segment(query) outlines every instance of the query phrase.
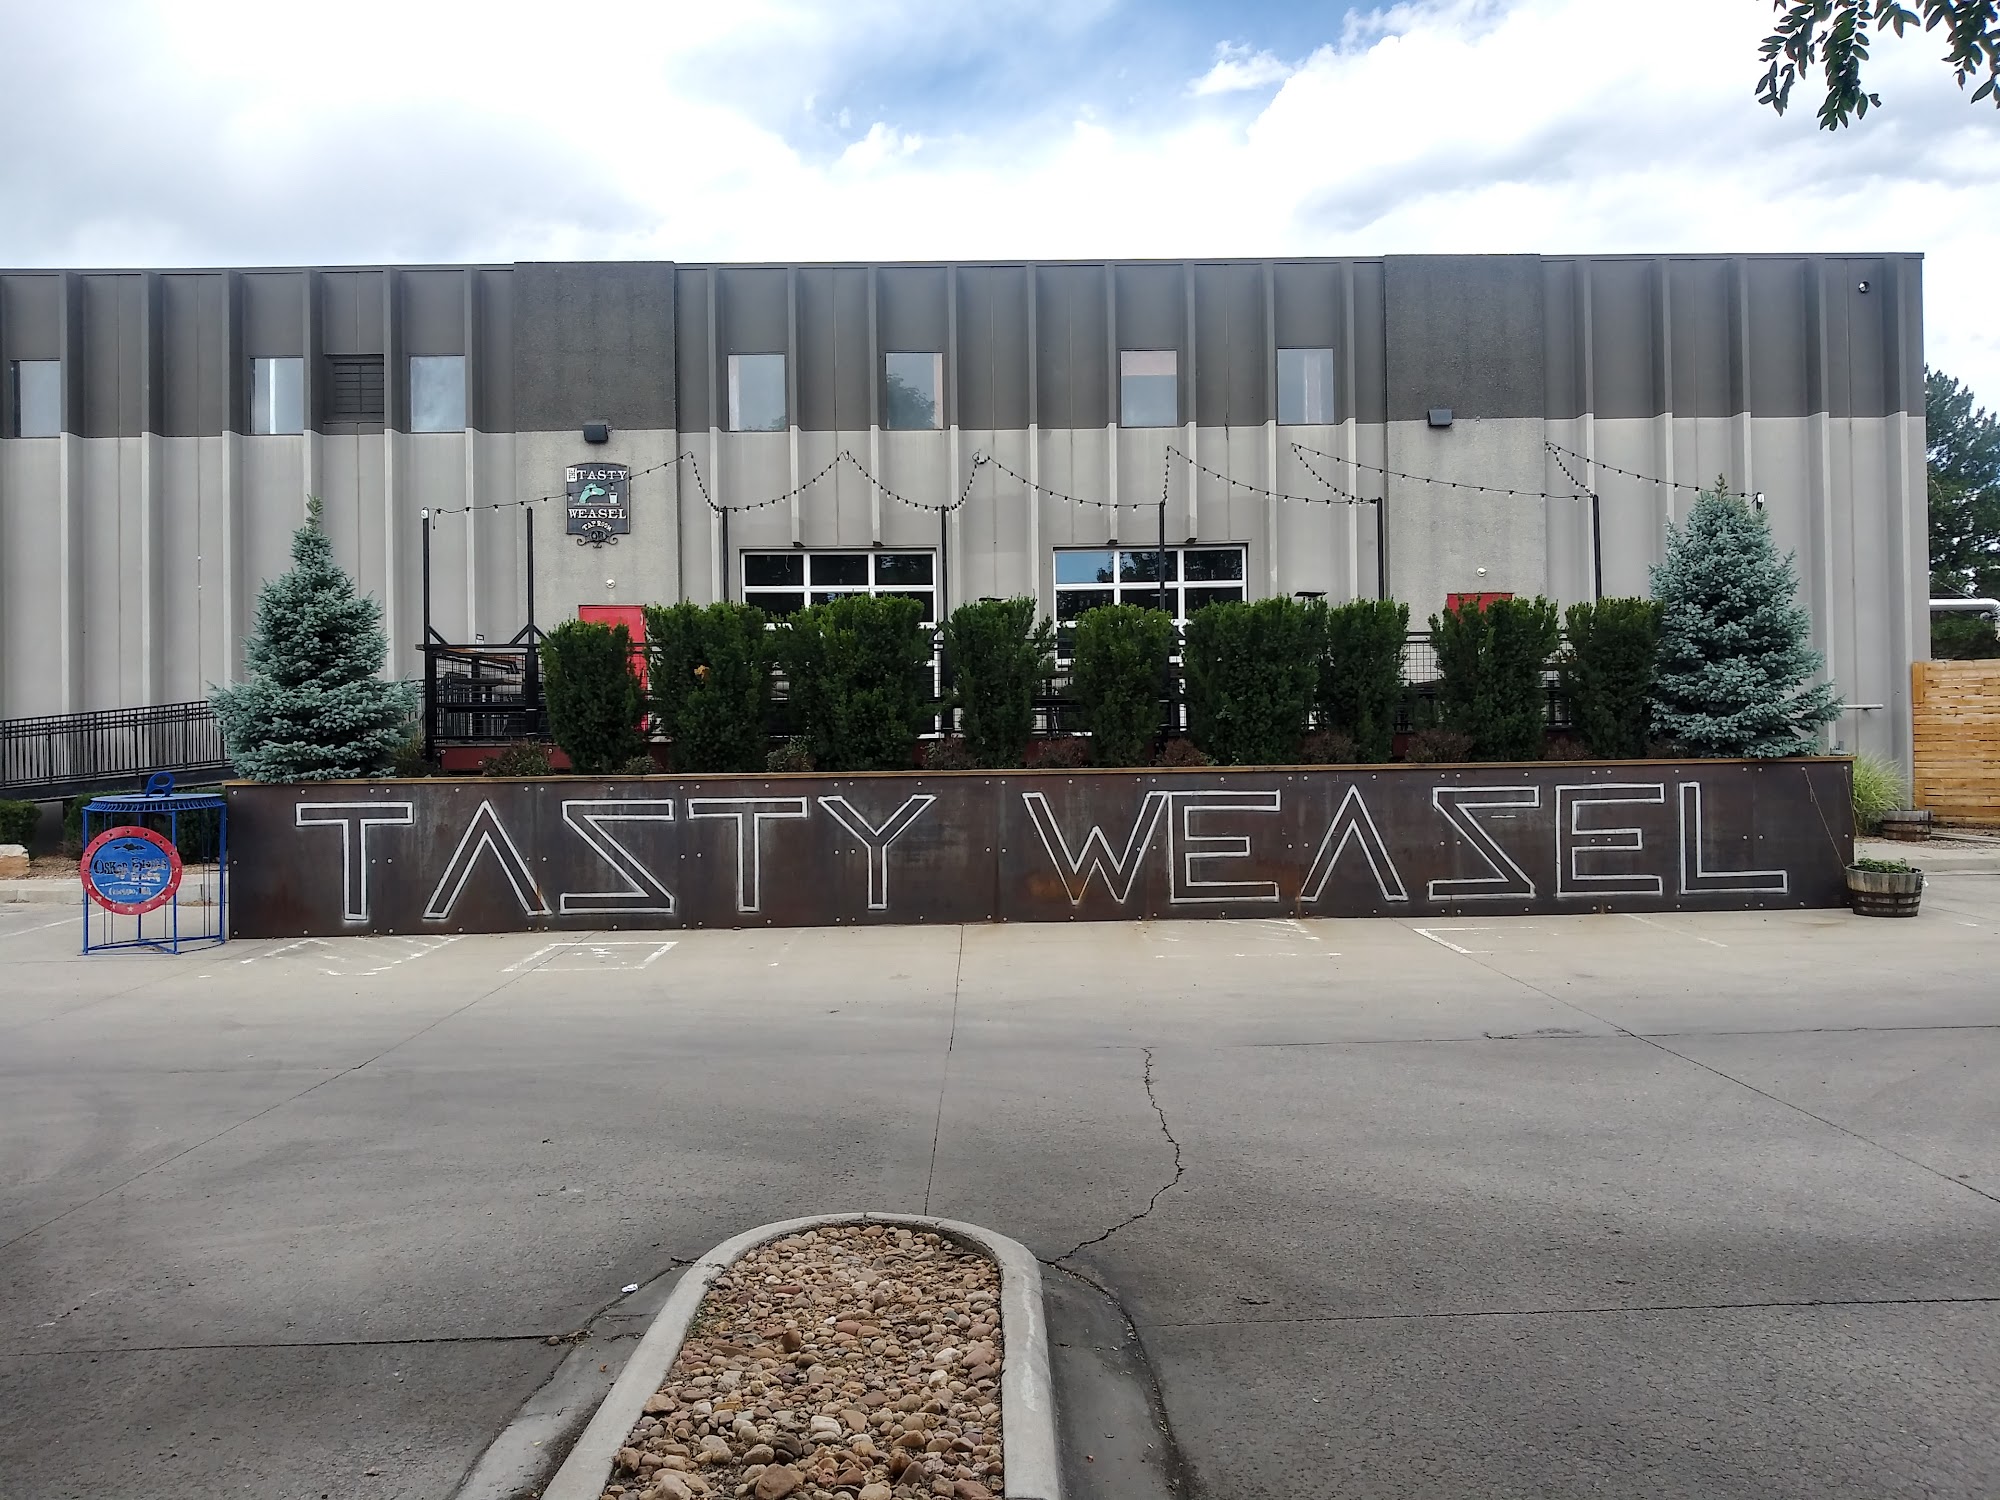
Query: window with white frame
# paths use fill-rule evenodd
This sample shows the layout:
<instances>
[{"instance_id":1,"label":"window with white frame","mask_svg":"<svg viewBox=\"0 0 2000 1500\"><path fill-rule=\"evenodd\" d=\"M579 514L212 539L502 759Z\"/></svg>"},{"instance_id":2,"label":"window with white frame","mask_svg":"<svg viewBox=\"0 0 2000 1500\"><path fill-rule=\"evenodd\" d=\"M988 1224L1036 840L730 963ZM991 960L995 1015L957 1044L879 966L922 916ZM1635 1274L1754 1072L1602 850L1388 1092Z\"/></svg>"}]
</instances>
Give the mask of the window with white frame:
<instances>
[{"instance_id":1,"label":"window with white frame","mask_svg":"<svg viewBox=\"0 0 2000 1500\"><path fill-rule=\"evenodd\" d=\"M885 354L884 427L897 430L918 430L937 429L943 426L943 401L942 354L935 352L890 352Z\"/></svg>"},{"instance_id":2,"label":"window with white frame","mask_svg":"<svg viewBox=\"0 0 2000 1500\"><path fill-rule=\"evenodd\" d=\"M60 435L62 423L61 362L56 360L18 360L11 362L11 373L13 432L17 437L50 437Z\"/></svg>"},{"instance_id":3,"label":"window with white frame","mask_svg":"<svg viewBox=\"0 0 2000 1500\"><path fill-rule=\"evenodd\" d=\"M768 354L733 354L728 357L728 410L730 431L783 431L788 425L788 408L785 357L782 353Z\"/></svg>"},{"instance_id":4,"label":"window with white frame","mask_svg":"<svg viewBox=\"0 0 2000 1500\"><path fill-rule=\"evenodd\" d=\"M256 358L252 359L250 430L253 435L287 435L303 433L304 428L304 405L303 358Z\"/></svg>"},{"instance_id":5,"label":"window with white frame","mask_svg":"<svg viewBox=\"0 0 2000 1500\"><path fill-rule=\"evenodd\" d=\"M1125 427L1171 427L1179 424L1179 399L1176 350L1125 350L1120 353L1120 424Z\"/></svg>"},{"instance_id":6,"label":"window with white frame","mask_svg":"<svg viewBox=\"0 0 2000 1500\"><path fill-rule=\"evenodd\" d=\"M1324 425L1334 423L1334 354L1331 348L1281 348L1277 352L1278 419L1279 425Z\"/></svg>"},{"instance_id":7,"label":"window with white frame","mask_svg":"<svg viewBox=\"0 0 2000 1500\"><path fill-rule=\"evenodd\" d=\"M1242 545L1171 547L1165 552L1165 578L1161 578L1160 553L1157 549L1058 549L1054 556L1056 619L1061 653L1067 655L1067 641L1076 620L1089 609L1120 603L1157 609L1164 584L1166 603L1177 624L1185 624L1192 613L1207 604L1245 599L1246 549Z\"/></svg>"},{"instance_id":8,"label":"window with white frame","mask_svg":"<svg viewBox=\"0 0 2000 1500\"><path fill-rule=\"evenodd\" d=\"M915 598L924 605L924 623L935 622L935 557L931 552L891 551L745 552L742 556L742 598L777 620L788 617L808 604L824 603L846 595L897 596Z\"/></svg>"},{"instance_id":9,"label":"window with white frame","mask_svg":"<svg viewBox=\"0 0 2000 1500\"><path fill-rule=\"evenodd\" d=\"M467 426L465 359L462 355L411 356L409 363L410 432L462 432Z\"/></svg>"}]
</instances>

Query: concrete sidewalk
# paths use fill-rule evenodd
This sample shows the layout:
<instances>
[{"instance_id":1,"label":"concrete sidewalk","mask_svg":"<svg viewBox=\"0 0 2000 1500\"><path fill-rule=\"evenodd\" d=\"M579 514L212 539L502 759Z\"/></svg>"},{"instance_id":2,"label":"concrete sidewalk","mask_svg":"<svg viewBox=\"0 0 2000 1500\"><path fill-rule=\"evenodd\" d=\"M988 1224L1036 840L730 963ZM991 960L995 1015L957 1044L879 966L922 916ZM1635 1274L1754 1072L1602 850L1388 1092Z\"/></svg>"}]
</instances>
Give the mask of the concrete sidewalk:
<instances>
[{"instance_id":1,"label":"concrete sidewalk","mask_svg":"<svg viewBox=\"0 0 2000 1500\"><path fill-rule=\"evenodd\" d=\"M1817 910L1697 916L1005 926L248 942L186 956L76 955L74 914L0 909L0 1495L42 1497L444 1497L604 1309L740 1228L796 1214L871 1206L986 1224L1117 1294L1158 1383L1191 1494L1229 1500L1308 1495L1991 1497L2000 1480L2000 881L1941 874L1912 922ZM1168 1436L1069 1428L1074 1460ZM1105 1323L1054 1307L1054 1339L1101 1347Z\"/></svg>"}]
</instances>

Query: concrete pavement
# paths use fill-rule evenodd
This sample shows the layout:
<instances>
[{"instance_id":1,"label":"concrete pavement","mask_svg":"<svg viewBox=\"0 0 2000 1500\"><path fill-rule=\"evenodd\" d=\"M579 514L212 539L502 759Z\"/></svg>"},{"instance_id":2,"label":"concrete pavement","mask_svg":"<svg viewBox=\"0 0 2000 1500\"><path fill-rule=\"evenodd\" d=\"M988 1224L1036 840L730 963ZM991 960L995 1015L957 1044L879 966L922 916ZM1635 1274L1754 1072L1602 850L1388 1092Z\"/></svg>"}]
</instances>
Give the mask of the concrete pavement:
<instances>
[{"instance_id":1,"label":"concrete pavement","mask_svg":"<svg viewBox=\"0 0 2000 1500\"><path fill-rule=\"evenodd\" d=\"M1915 922L1865 921L1840 912L1399 922L1211 923L626 934L239 944L178 959L74 955L77 925L43 906L0 910L0 1495L442 1497L569 1350L558 1338L737 1229L796 1214L866 1207L968 1219L1012 1236L1117 1293L1145 1350L1192 1489L1205 1496L1386 1495L1982 1496L2000 1483L2000 879L1938 876ZM1057 1304L1053 1336L1101 1343L1103 1319Z\"/></svg>"}]
</instances>

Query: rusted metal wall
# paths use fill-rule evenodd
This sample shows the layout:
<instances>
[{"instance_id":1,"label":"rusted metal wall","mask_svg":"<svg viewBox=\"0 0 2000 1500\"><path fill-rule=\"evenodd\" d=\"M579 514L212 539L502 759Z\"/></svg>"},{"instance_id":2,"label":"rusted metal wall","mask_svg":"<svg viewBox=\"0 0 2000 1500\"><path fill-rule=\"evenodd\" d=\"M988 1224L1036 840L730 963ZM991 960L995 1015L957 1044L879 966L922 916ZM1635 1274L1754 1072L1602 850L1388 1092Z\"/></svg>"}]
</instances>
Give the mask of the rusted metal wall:
<instances>
[{"instance_id":1,"label":"rusted metal wall","mask_svg":"<svg viewBox=\"0 0 2000 1500\"><path fill-rule=\"evenodd\" d=\"M815 776L367 782L229 787L233 932L242 936L1200 917L1449 915L1818 907L1842 904L1853 835L1847 763L1837 760L1382 767L1356 770L958 773Z\"/></svg>"}]
</instances>

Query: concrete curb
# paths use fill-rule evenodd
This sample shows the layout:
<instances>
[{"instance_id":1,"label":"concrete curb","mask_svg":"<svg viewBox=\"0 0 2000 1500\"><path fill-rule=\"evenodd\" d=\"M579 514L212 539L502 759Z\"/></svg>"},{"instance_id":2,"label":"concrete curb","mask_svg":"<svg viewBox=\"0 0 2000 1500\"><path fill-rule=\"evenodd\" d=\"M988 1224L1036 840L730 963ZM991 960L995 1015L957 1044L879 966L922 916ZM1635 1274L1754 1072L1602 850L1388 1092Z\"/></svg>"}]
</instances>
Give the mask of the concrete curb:
<instances>
[{"instance_id":1,"label":"concrete curb","mask_svg":"<svg viewBox=\"0 0 2000 1500\"><path fill-rule=\"evenodd\" d=\"M986 1255L1000 1267L1004 1363L1000 1374L1006 1497L1010 1500L1062 1500L1061 1476L1039 1261L1020 1243L972 1224L918 1215L853 1213L813 1216L767 1224L722 1242L688 1268L566 1459L543 1492L543 1500L598 1500L626 1437L669 1370L707 1290L725 1269L751 1250L776 1239L814 1229L852 1225L881 1224L934 1232Z\"/></svg>"},{"instance_id":2,"label":"concrete curb","mask_svg":"<svg viewBox=\"0 0 2000 1500\"><path fill-rule=\"evenodd\" d=\"M1883 859L1904 859L1932 875L2000 873L2000 843L1991 848L1953 846L1925 841L1900 841L1869 839L1856 839L1856 856Z\"/></svg>"},{"instance_id":3,"label":"concrete curb","mask_svg":"<svg viewBox=\"0 0 2000 1500\"><path fill-rule=\"evenodd\" d=\"M0 904L68 905L80 909L83 898L80 877L31 877L0 880Z\"/></svg>"}]
</instances>

